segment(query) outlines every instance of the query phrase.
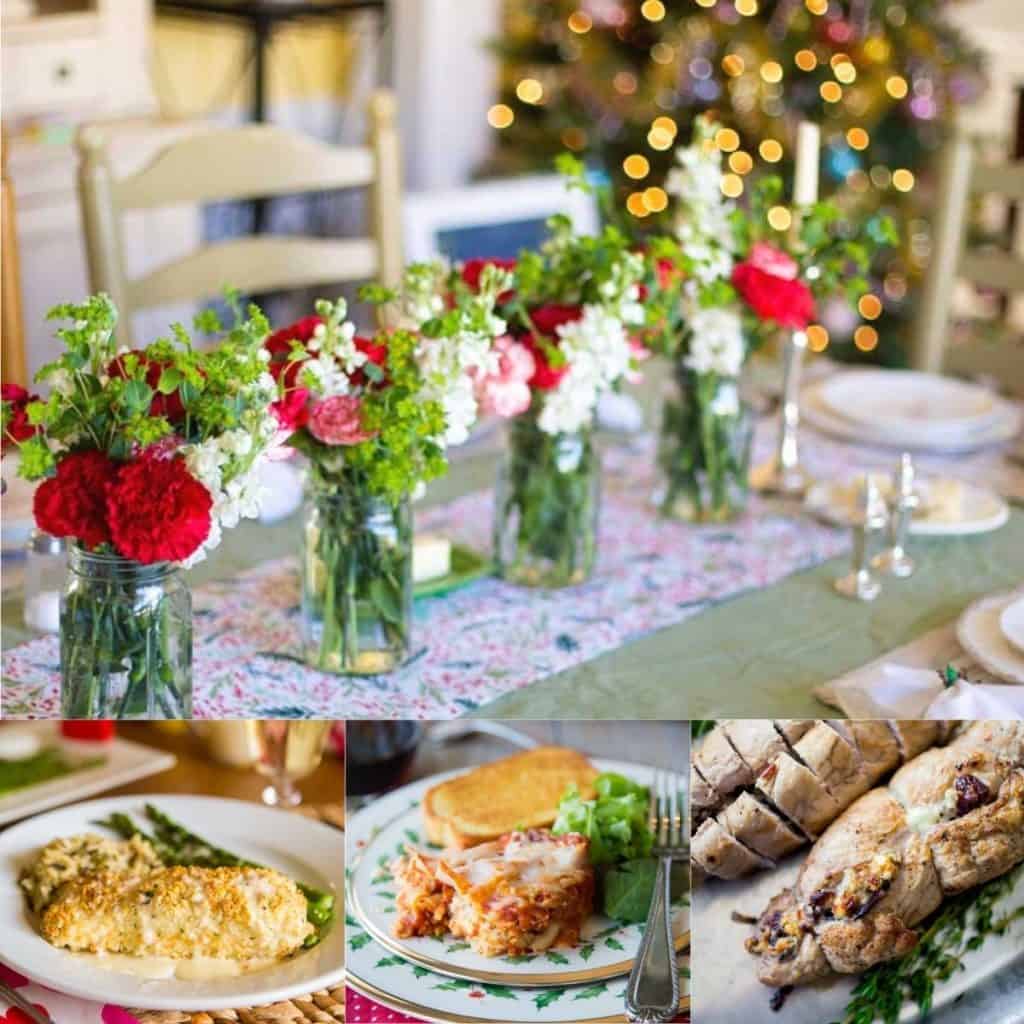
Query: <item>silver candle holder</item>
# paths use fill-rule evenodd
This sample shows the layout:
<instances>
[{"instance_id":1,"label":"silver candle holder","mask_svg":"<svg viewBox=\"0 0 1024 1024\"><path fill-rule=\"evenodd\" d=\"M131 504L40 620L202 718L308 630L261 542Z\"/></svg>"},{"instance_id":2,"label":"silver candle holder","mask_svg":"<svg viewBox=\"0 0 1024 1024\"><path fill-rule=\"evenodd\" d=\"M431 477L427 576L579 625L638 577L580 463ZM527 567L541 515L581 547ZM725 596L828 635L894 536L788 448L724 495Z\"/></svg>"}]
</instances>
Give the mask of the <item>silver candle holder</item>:
<instances>
[{"instance_id":1,"label":"silver candle holder","mask_svg":"<svg viewBox=\"0 0 1024 1024\"><path fill-rule=\"evenodd\" d=\"M887 510L876 478L869 474L866 478L857 508L852 518L853 538L852 565L850 572L834 582L834 589L843 596L860 601L873 601L881 593L881 584L871 572L869 557L869 541L872 535L885 528L888 518Z\"/></svg>"},{"instance_id":2,"label":"silver candle holder","mask_svg":"<svg viewBox=\"0 0 1024 1024\"><path fill-rule=\"evenodd\" d=\"M754 489L763 493L799 498L806 494L810 481L800 464L799 441L800 411L800 385L803 360L808 344L807 332L795 329L789 335L784 346L783 361L783 387L778 438L776 452L773 458L752 470L751 483Z\"/></svg>"},{"instance_id":3,"label":"silver candle holder","mask_svg":"<svg viewBox=\"0 0 1024 1024\"><path fill-rule=\"evenodd\" d=\"M878 570L900 578L910 577L916 568L913 561L906 551L907 539L914 510L920 505L920 499L915 490L915 471L911 454L905 451L901 456L900 464L893 477L893 494L889 520L890 546L875 557L871 563Z\"/></svg>"}]
</instances>

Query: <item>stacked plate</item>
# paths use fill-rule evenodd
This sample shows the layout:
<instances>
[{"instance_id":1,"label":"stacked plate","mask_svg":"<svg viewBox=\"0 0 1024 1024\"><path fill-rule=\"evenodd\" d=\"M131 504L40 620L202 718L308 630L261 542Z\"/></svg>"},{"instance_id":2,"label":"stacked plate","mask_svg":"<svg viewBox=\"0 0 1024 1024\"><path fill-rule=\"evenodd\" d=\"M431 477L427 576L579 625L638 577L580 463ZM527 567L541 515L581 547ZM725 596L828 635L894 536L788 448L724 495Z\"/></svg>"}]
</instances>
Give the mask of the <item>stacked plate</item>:
<instances>
[{"instance_id":1,"label":"stacked plate","mask_svg":"<svg viewBox=\"0 0 1024 1024\"><path fill-rule=\"evenodd\" d=\"M983 598L968 607L957 623L957 638L962 648L985 670L1001 681L1024 684L1024 590L1018 589L1007 593L1002 593Z\"/></svg>"},{"instance_id":2,"label":"stacked plate","mask_svg":"<svg viewBox=\"0 0 1024 1024\"><path fill-rule=\"evenodd\" d=\"M399 1012L430 1021L544 1022L551 1024L596 1022L623 1019L626 982L643 937L643 926L612 921L595 914L585 923L579 945L521 957L483 957L455 937L397 939L393 933L397 913L395 885L387 866L409 845L425 846L420 805L425 791L456 772L416 781L372 802L350 819L346 835L351 859L346 904L347 984L361 994ZM600 771L616 771L647 785L653 781L653 770L643 766L595 760ZM679 951L689 947L688 901L673 907L673 922ZM684 994L682 1006L690 1005Z\"/></svg>"},{"instance_id":3,"label":"stacked plate","mask_svg":"<svg viewBox=\"0 0 1024 1024\"><path fill-rule=\"evenodd\" d=\"M950 378L921 372L878 369L859 369L839 372L802 390L802 410L807 423L845 440L884 445L912 451L961 453L1008 441L1017 435L1024 421L1020 405L1000 398L980 386Z\"/></svg>"}]
</instances>

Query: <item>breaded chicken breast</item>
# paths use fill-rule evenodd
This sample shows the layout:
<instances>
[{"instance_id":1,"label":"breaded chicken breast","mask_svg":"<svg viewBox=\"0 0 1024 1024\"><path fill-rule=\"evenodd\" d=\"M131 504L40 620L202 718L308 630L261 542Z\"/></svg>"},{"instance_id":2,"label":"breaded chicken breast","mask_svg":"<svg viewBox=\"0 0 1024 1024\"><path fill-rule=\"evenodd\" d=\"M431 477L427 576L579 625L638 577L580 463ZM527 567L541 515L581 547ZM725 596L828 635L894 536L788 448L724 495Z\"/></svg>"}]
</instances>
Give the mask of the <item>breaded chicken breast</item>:
<instances>
[{"instance_id":1,"label":"breaded chicken breast","mask_svg":"<svg viewBox=\"0 0 1024 1024\"><path fill-rule=\"evenodd\" d=\"M240 867L162 867L140 878L112 872L100 872L64 884L42 916L42 934L50 944L76 951L179 958L210 957L240 960L284 958L299 949L314 927L306 920L307 900L292 880L272 869Z\"/></svg>"}]
</instances>

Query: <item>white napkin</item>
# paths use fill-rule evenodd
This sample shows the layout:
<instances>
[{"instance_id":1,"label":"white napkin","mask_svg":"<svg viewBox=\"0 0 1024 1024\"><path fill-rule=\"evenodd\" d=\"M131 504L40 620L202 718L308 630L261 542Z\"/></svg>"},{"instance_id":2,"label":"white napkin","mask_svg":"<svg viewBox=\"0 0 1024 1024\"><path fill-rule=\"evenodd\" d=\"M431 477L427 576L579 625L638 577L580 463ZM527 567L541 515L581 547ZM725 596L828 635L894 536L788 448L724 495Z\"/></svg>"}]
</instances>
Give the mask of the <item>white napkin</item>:
<instances>
[{"instance_id":1,"label":"white napkin","mask_svg":"<svg viewBox=\"0 0 1024 1024\"><path fill-rule=\"evenodd\" d=\"M855 719L890 718L915 719L1024 719L1024 686L973 683L962 680L947 688L938 671L883 662L874 668L860 671L854 676L832 682L816 691L821 698L838 707L849 717Z\"/></svg>"}]
</instances>

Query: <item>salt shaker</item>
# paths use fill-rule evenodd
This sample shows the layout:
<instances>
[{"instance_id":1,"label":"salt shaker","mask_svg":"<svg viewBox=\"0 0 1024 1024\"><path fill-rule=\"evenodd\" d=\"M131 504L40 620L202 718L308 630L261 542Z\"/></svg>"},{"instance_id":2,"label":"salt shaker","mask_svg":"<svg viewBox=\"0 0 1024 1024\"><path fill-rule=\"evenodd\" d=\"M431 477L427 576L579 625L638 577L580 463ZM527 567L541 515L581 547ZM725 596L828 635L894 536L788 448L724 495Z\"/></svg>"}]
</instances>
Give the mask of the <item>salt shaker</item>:
<instances>
[{"instance_id":1,"label":"salt shaker","mask_svg":"<svg viewBox=\"0 0 1024 1024\"><path fill-rule=\"evenodd\" d=\"M920 499L915 490L915 472L911 454L905 451L901 456L900 465L893 478L894 489L890 519L890 547L877 555L871 564L877 569L900 578L910 577L914 570L914 563L905 550L913 513L920 503Z\"/></svg>"},{"instance_id":2,"label":"salt shaker","mask_svg":"<svg viewBox=\"0 0 1024 1024\"><path fill-rule=\"evenodd\" d=\"M846 597L862 601L873 601L881 592L881 583L871 574L868 550L870 537L885 527L887 519L887 512L876 478L870 474L866 477L858 508L853 516L853 547L851 572L835 581L834 586L837 592Z\"/></svg>"},{"instance_id":3,"label":"salt shaker","mask_svg":"<svg viewBox=\"0 0 1024 1024\"><path fill-rule=\"evenodd\" d=\"M58 633L60 626L60 599L67 571L66 544L60 539L34 528L29 538L26 550L24 599L24 622L30 628L39 632Z\"/></svg>"}]
</instances>

